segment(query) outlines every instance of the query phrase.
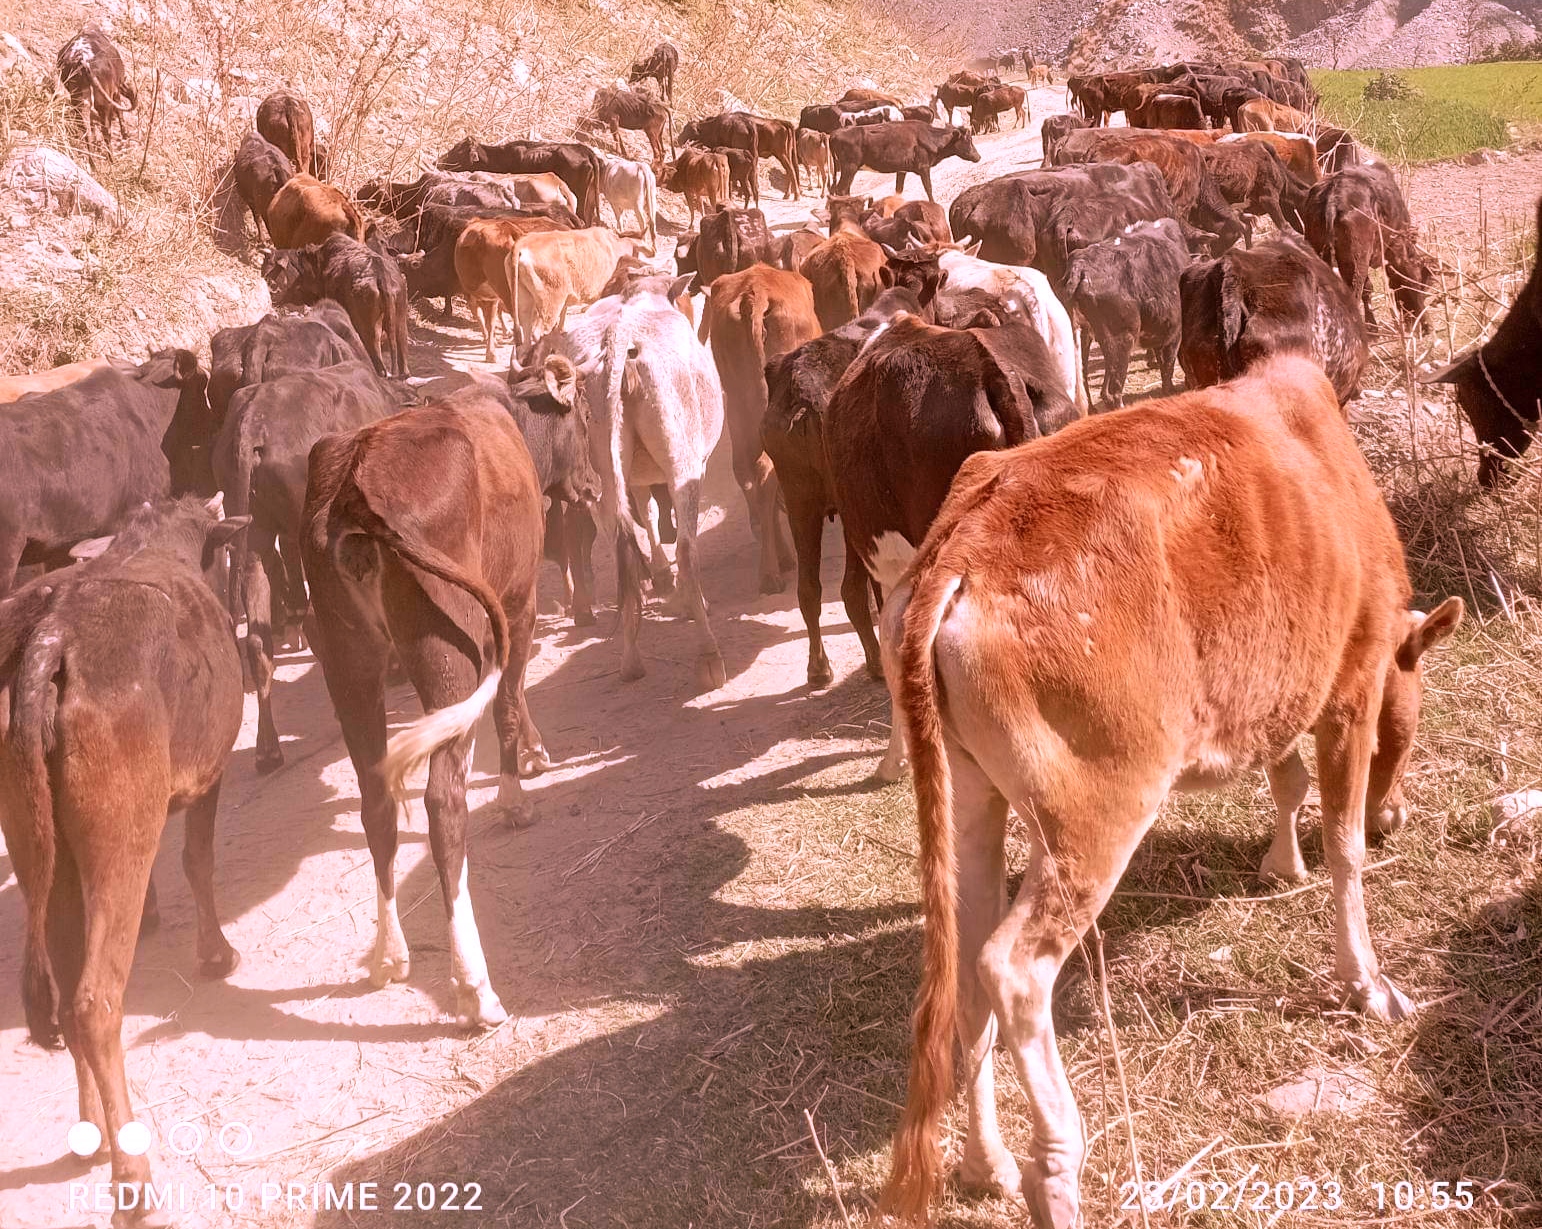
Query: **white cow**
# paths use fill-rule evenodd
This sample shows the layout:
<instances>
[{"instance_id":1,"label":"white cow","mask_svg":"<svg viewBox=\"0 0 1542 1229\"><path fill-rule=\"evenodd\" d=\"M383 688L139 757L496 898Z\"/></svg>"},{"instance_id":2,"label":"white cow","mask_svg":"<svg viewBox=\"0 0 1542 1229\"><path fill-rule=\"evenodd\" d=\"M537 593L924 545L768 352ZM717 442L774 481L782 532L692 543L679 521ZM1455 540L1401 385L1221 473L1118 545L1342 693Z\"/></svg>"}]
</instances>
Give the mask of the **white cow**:
<instances>
[{"instance_id":1,"label":"white cow","mask_svg":"<svg viewBox=\"0 0 1542 1229\"><path fill-rule=\"evenodd\" d=\"M621 231L623 211L630 211L638 216L641 236L647 238L649 255L657 251L656 210L657 190L655 173L647 163L597 152L601 162L599 189L613 210L617 230Z\"/></svg>"},{"instance_id":2,"label":"white cow","mask_svg":"<svg viewBox=\"0 0 1542 1229\"><path fill-rule=\"evenodd\" d=\"M1047 277L1038 270L1023 266L998 264L980 259L975 255L980 246L978 242L963 250L951 249L942 252L939 264L946 276L937 298L945 305L950 294L971 289L983 290L997 296L1008 307L1022 312L1046 343L1062 377L1067 394L1080 411L1088 409L1088 399L1080 368L1076 339L1069 314L1051 289Z\"/></svg>"}]
</instances>

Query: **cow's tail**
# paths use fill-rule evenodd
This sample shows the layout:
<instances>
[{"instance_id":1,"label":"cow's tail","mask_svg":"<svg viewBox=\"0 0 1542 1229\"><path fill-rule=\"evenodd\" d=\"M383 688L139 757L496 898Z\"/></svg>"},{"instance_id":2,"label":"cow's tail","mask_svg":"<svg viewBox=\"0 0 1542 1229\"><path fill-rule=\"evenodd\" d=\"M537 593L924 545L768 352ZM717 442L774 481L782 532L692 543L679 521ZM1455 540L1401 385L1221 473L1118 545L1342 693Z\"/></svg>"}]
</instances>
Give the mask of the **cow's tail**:
<instances>
[{"instance_id":1,"label":"cow's tail","mask_svg":"<svg viewBox=\"0 0 1542 1229\"><path fill-rule=\"evenodd\" d=\"M941 1186L942 1161L938 1126L953 1089L953 1057L958 977L957 875L949 764L945 752L933 647L943 615L963 580L937 566L919 574L904 617L895 721L903 720L910 739L920 845L919 869L925 918L922 977L916 1007L907 1100L893 1146L890 1171L880 1204L882 1210L910 1223L925 1222L930 1201Z\"/></svg>"},{"instance_id":2,"label":"cow's tail","mask_svg":"<svg viewBox=\"0 0 1542 1229\"><path fill-rule=\"evenodd\" d=\"M589 157L591 173L585 187L584 193L580 203L582 207L580 215L586 226L596 226L600 224L599 198L600 161L598 155L591 151Z\"/></svg>"},{"instance_id":3,"label":"cow's tail","mask_svg":"<svg viewBox=\"0 0 1542 1229\"><path fill-rule=\"evenodd\" d=\"M606 455L614 498L618 552L633 546L645 562L651 556L646 535L633 516L623 465L623 380L633 341L625 313L621 318L605 332L602 342L602 356L607 422ZM709 296L704 315L704 325L712 310L713 299ZM618 567L623 565L618 557Z\"/></svg>"},{"instance_id":4,"label":"cow's tail","mask_svg":"<svg viewBox=\"0 0 1542 1229\"><path fill-rule=\"evenodd\" d=\"M227 516L244 516L250 511L252 481L257 460L255 443L248 428L252 419L248 414L237 425L233 476L225 495ZM251 528L239 533L232 553L227 604L233 618L238 622L242 611L249 619L256 613L245 609L244 579L251 547Z\"/></svg>"},{"instance_id":5,"label":"cow's tail","mask_svg":"<svg viewBox=\"0 0 1542 1229\"><path fill-rule=\"evenodd\" d=\"M122 102L108 94L88 70L88 77L94 94L107 103L120 113L124 113L134 110L137 104L134 100L130 100Z\"/></svg>"},{"instance_id":6,"label":"cow's tail","mask_svg":"<svg viewBox=\"0 0 1542 1229\"><path fill-rule=\"evenodd\" d=\"M65 629L48 616L49 587L37 586L0 605L0 695L9 689L11 702L10 751L16 779L14 822L6 825L6 840L25 901L26 923L22 981L24 1014L31 1039L44 1048L58 1048L61 1042L57 1013L57 992L47 947L47 922L56 862L56 837L53 794L47 758L53 742L56 704L52 688L63 662Z\"/></svg>"},{"instance_id":7,"label":"cow's tail","mask_svg":"<svg viewBox=\"0 0 1542 1229\"><path fill-rule=\"evenodd\" d=\"M358 496L355 515L364 532L410 564L465 591L481 605L489 618L493 640L493 667L468 699L427 714L390 738L382 764L382 773L391 792L398 797L404 792L404 776L441 746L469 733L495 696L508 658L509 632L507 617L496 593L483 581L467 572L459 563L431 545L400 532L371 503L358 474L358 453L350 467L350 482Z\"/></svg>"},{"instance_id":8,"label":"cow's tail","mask_svg":"<svg viewBox=\"0 0 1542 1229\"><path fill-rule=\"evenodd\" d=\"M851 261L843 262L844 288L848 320L855 320L862 314L856 268Z\"/></svg>"}]
</instances>

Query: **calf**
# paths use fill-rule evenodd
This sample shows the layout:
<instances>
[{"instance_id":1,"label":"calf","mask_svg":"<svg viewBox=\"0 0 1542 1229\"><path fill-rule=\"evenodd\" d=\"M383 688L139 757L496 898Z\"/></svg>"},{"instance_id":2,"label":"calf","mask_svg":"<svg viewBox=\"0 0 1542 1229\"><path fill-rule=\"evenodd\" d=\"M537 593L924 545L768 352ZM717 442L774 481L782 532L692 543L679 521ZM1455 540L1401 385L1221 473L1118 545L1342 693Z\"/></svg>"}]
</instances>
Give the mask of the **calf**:
<instances>
[{"instance_id":1,"label":"calf","mask_svg":"<svg viewBox=\"0 0 1542 1229\"><path fill-rule=\"evenodd\" d=\"M321 172L314 159L315 143L313 114L305 99L286 90L278 90L265 97L256 112L255 125L259 134L285 154L299 173L319 177Z\"/></svg>"},{"instance_id":2,"label":"calf","mask_svg":"<svg viewBox=\"0 0 1542 1229\"><path fill-rule=\"evenodd\" d=\"M1428 332L1431 326L1424 316L1426 287L1431 283L1430 271L1418 253L1412 220L1396 181L1386 167L1360 165L1335 172L1314 185L1305 198L1301 210L1308 242L1324 260L1336 266L1353 296L1362 302L1368 330L1377 328L1371 304L1370 269L1384 266L1394 301L1406 324Z\"/></svg>"},{"instance_id":3,"label":"calf","mask_svg":"<svg viewBox=\"0 0 1542 1229\"><path fill-rule=\"evenodd\" d=\"M840 229L805 258L799 266L799 272L812 286L813 300L820 327L826 331L839 327L860 315L890 282L885 278L886 266L884 250L876 243L855 229Z\"/></svg>"},{"instance_id":4,"label":"calf","mask_svg":"<svg viewBox=\"0 0 1542 1229\"><path fill-rule=\"evenodd\" d=\"M830 152L836 175L834 191L840 194L849 193L856 172L864 167L896 176L896 193L903 193L906 174L914 173L920 178L928 200L934 199L931 181L931 169L945 158L955 156L970 162L979 162L980 156L966 128L938 128L911 120L867 127L843 129L830 137Z\"/></svg>"},{"instance_id":5,"label":"calf","mask_svg":"<svg viewBox=\"0 0 1542 1229\"><path fill-rule=\"evenodd\" d=\"M550 333L533 349L536 361L551 353L567 356L584 372L593 421L588 439L600 487L599 515L603 530L615 537L623 682L641 678L646 671L638 643L642 614L641 572L651 554L658 581L668 581L668 562L652 545L632 509L645 505L654 484L666 484L675 510L680 597L684 610L698 623L697 683L707 691L724 685L726 673L701 590L697 534L705 467L724 427L723 392L716 369L674 302L682 287L678 281L663 292L643 282L595 305L568 331Z\"/></svg>"},{"instance_id":6,"label":"calf","mask_svg":"<svg viewBox=\"0 0 1542 1229\"><path fill-rule=\"evenodd\" d=\"M365 232L364 219L358 210L341 190L302 172L288 178L267 207L266 223L276 249L297 248L323 243L332 234L344 234L362 243Z\"/></svg>"},{"instance_id":7,"label":"calf","mask_svg":"<svg viewBox=\"0 0 1542 1229\"><path fill-rule=\"evenodd\" d=\"M207 378L191 351L163 349L140 366L107 366L63 387L22 398L0 412L0 598L13 587L17 566L65 562L68 549L86 538L112 533L129 512L145 501L167 494L209 493L208 446L214 433L206 398Z\"/></svg>"},{"instance_id":8,"label":"calf","mask_svg":"<svg viewBox=\"0 0 1542 1229\"><path fill-rule=\"evenodd\" d=\"M808 171L808 184L811 189L817 185L820 192L828 193L830 181L830 161L828 137L824 132L800 129L796 137L796 151L799 167Z\"/></svg>"},{"instance_id":9,"label":"calf","mask_svg":"<svg viewBox=\"0 0 1542 1229\"><path fill-rule=\"evenodd\" d=\"M1507 460L1523 456L1537 430L1542 401L1542 286L1535 263L1527 280L1492 336L1464 357L1421 378L1421 382L1455 384L1456 399L1471 424L1480 449L1478 480L1484 488L1494 488L1504 476ZM1538 203L1537 220L1542 224L1542 202Z\"/></svg>"},{"instance_id":10,"label":"calf","mask_svg":"<svg viewBox=\"0 0 1542 1229\"><path fill-rule=\"evenodd\" d=\"M1047 166L1054 165L1054 151L1069 133L1078 129L1093 126L1090 120L1083 116L1073 113L1063 113L1046 117L1041 125L1041 145L1043 153L1043 164Z\"/></svg>"},{"instance_id":11,"label":"calf","mask_svg":"<svg viewBox=\"0 0 1542 1229\"><path fill-rule=\"evenodd\" d=\"M620 232L624 212L632 212L638 217L639 236L646 240L649 252L655 251L657 246L657 184L653 169L645 163L606 157L601 161L600 191L610 205L615 218L616 228Z\"/></svg>"},{"instance_id":12,"label":"calf","mask_svg":"<svg viewBox=\"0 0 1542 1229\"><path fill-rule=\"evenodd\" d=\"M756 163L746 151L736 149L723 148L715 151L727 159L729 188L728 200L730 204L735 198L742 200L745 207L758 206L760 201Z\"/></svg>"},{"instance_id":13,"label":"calf","mask_svg":"<svg viewBox=\"0 0 1542 1229\"><path fill-rule=\"evenodd\" d=\"M251 213L259 241L263 238L268 213L274 199L280 191L295 175L295 169L285 153L256 131L248 134L238 149L234 163L234 176L238 194Z\"/></svg>"},{"instance_id":14,"label":"calf","mask_svg":"<svg viewBox=\"0 0 1542 1229\"><path fill-rule=\"evenodd\" d=\"M649 55L633 63L628 78L630 83L635 84L647 78L655 79L662 88L666 100L672 105L674 77L678 69L679 53L672 43L665 41L657 45Z\"/></svg>"},{"instance_id":15,"label":"calf","mask_svg":"<svg viewBox=\"0 0 1542 1229\"><path fill-rule=\"evenodd\" d=\"M500 144L485 144L466 137L435 161L437 169L449 171L486 171L498 173L527 174L553 173L573 192L579 221L585 226L599 225L599 193L600 161L596 153L584 144L516 140Z\"/></svg>"},{"instance_id":16,"label":"calf","mask_svg":"<svg viewBox=\"0 0 1542 1229\"><path fill-rule=\"evenodd\" d=\"M234 566L247 623L245 649L259 707L254 766L260 774L278 769L284 762L271 706L275 634L301 623L307 608L298 545L310 447L323 435L356 429L399 409L398 398L366 361L349 361L316 370L273 375L237 390L213 450L213 471L222 490L229 492L230 512L252 522L235 554Z\"/></svg>"},{"instance_id":17,"label":"calf","mask_svg":"<svg viewBox=\"0 0 1542 1229\"><path fill-rule=\"evenodd\" d=\"M482 329L488 362L494 361L492 345L495 321L500 308L513 317L513 289L509 277L509 261L519 241L530 234L552 232L559 229L542 218L503 218L474 220L464 228L455 243L454 260L458 284Z\"/></svg>"},{"instance_id":18,"label":"calf","mask_svg":"<svg viewBox=\"0 0 1542 1229\"><path fill-rule=\"evenodd\" d=\"M1104 362L1102 402L1108 407L1122 406L1131 351L1138 342L1147 348L1149 364L1160 370L1164 395L1174 394L1173 372L1180 342L1182 320L1180 279L1190 257L1174 225L1143 223L1114 238L1093 243L1071 254L1067 277L1069 308L1090 327L1091 336L1083 338L1081 358L1085 383L1091 386L1087 369L1092 337L1096 339Z\"/></svg>"},{"instance_id":19,"label":"calf","mask_svg":"<svg viewBox=\"0 0 1542 1229\"><path fill-rule=\"evenodd\" d=\"M569 307L586 304L598 299L623 257L635 256L641 244L638 240L623 238L604 226L578 230L528 234L517 242L507 259L506 276L511 292L516 347L528 345L547 333L564 328Z\"/></svg>"},{"instance_id":20,"label":"calf","mask_svg":"<svg viewBox=\"0 0 1542 1229\"><path fill-rule=\"evenodd\" d=\"M204 505L193 499L141 508L99 558L34 582L0 605L0 825L26 908L21 998L29 1034L40 1047L67 1046L75 1063L80 1121L92 1123L109 1158L117 1206L138 1207L152 1175L145 1151L125 1149L119 1132L135 1118L121 1040L125 993L154 859L170 810L186 811L183 864L194 896L201 973L224 978L238 962L219 925L212 880L215 818L222 775L242 721L241 673L230 620L214 595L219 547L243 526L243 520L220 521L218 496Z\"/></svg>"},{"instance_id":21,"label":"calf","mask_svg":"<svg viewBox=\"0 0 1542 1229\"><path fill-rule=\"evenodd\" d=\"M819 688L835 680L820 632L823 521L836 513L833 486L824 441L824 417L832 391L864 345L901 313L919 314L922 306L908 290L886 289L861 316L800 346L766 365L767 404L762 423L762 443L772 463L787 510L798 567L798 600L809 638L808 685ZM869 579L857 550L847 541L841 594L848 617L862 645L869 676L883 678L868 593Z\"/></svg>"},{"instance_id":22,"label":"calf","mask_svg":"<svg viewBox=\"0 0 1542 1229\"><path fill-rule=\"evenodd\" d=\"M610 128L621 158L628 156L621 137L621 129L643 132L649 142L655 163L662 166L664 159L664 137L667 130L672 149L674 140L669 108L629 89L602 87L596 91L591 110L594 119Z\"/></svg>"},{"instance_id":23,"label":"calf","mask_svg":"<svg viewBox=\"0 0 1542 1229\"><path fill-rule=\"evenodd\" d=\"M695 226L697 214L707 215L704 202L716 210L721 209L729 200L729 164L725 154L696 147L682 147L672 165L667 168L661 184L666 190L682 193L686 197L691 228Z\"/></svg>"},{"instance_id":24,"label":"calf","mask_svg":"<svg viewBox=\"0 0 1542 1229\"><path fill-rule=\"evenodd\" d=\"M342 234L333 234L323 243L294 250L274 250L265 257L262 272L274 304L306 306L328 297L343 306L377 372L383 375L390 373L401 376L409 375L407 357L407 298L405 281L394 259Z\"/></svg>"},{"instance_id":25,"label":"calf","mask_svg":"<svg viewBox=\"0 0 1542 1229\"><path fill-rule=\"evenodd\" d=\"M301 550L315 614L317 655L360 783L361 814L377 877L378 924L369 980L378 987L409 976L410 957L397 915L394 872L398 804L407 771L427 756L430 770L424 796L435 864L451 930L451 968L459 1022L490 1027L507 1018L489 978L467 888L465 788L474 726L493 702L499 745L499 808L518 826L533 816L519 776L551 765L525 703L524 676L536 619L536 582L542 543L543 483L504 399L480 384L344 434L325 436L312 447L301 524ZM572 365L558 360L518 383L512 395L554 401L553 411L583 415L582 391ZM393 646L420 697L426 715L386 742L385 674ZM431 490L422 483L424 473L436 476Z\"/></svg>"},{"instance_id":26,"label":"calf","mask_svg":"<svg viewBox=\"0 0 1542 1229\"><path fill-rule=\"evenodd\" d=\"M84 137L89 146L94 126L104 151L111 159L111 123L117 118L120 136L127 138L125 114L137 107L137 94L129 78L117 47L98 25L91 22L61 47L56 57L57 79L68 95L82 126Z\"/></svg>"},{"instance_id":27,"label":"calf","mask_svg":"<svg viewBox=\"0 0 1542 1229\"><path fill-rule=\"evenodd\" d=\"M942 1177L938 1126L953 1086L953 1045L962 1042L968 1102L962 1183L1024 1199L1035 1225L1065 1229L1078 1222L1084 1133L1056 1048L1050 1001L1057 972L1107 903L1138 844L1172 789L1213 788L1255 765L1266 767L1280 813L1295 813L1308 788L1296 745L1306 732L1316 733L1324 832L1337 921L1337 972L1356 1005L1380 1020L1405 1017L1413 1007L1380 971L1369 937L1361 877L1368 820L1396 807L1421 705L1420 656L1451 633L1463 611L1454 598L1427 616L1409 609L1411 591L1396 528L1320 369L1298 358L1277 358L1237 383L1086 420L1051 439L966 460L911 571L885 605L882 644L901 723L912 733L925 938L908 1092L881 1207L908 1222L922 1219ZM998 1026L1035 1109L1036 1127L1022 1171L996 1131L992 1057ZM1010 905L1001 846L1009 807L1028 819L1028 873Z\"/></svg>"},{"instance_id":28,"label":"calf","mask_svg":"<svg viewBox=\"0 0 1542 1229\"><path fill-rule=\"evenodd\" d=\"M1013 320L987 329L954 330L929 326L910 316L900 316L856 358L831 396L823 427L835 502L849 546L855 548L871 578L888 594L899 582L926 533L962 462L976 450L1006 448L1057 430L1075 415L1041 337L1027 324ZM881 780L896 780L904 768L904 730L896 720L887 752L877 771Z\"/></svg>"},{"instance_id":29,"label":"calf","mask_svg":"<svg viewBox=\"0 0 1542 1229\"><path fill-rule=\"evenodd\" d=\"M1189 388L1203 388L1237 376L1262 360L1278 354L1293 353L1309 356L1325 369L1341 401L1355 397L1370 352L1353 296L1332 270L1303 243L1288 234L1260 243L1249 251L1233 249L1220 258L1191 265L1181 274L1182 338L1179 354Z\"/></svg>"},{"instance_id":30,"label":"calf","mask_svg":"<svg viewBox=\"0 0 1542 1229\"><path fill-rule=\"evenodd\" d=\"M1020 86L1008 85L985 91L977 95L971 107L971 129L977 135L987 130L999 130L998 114L1008 111L1014 111L1017 121L1014 127L1025 128L1028 117L1026 91Z\"/></svg>"},{"instance_id":31,"label":"calf","mask_svg":"<svg viewBox=\"0 0 1542 1229\"><path fill-rule=\"evenodd\" d=\"M819 335L822 322L816 314L814 288L803 274L758 265L717 279L710 289L699 332L702 343L709 343L721 382L735 478L746 500L759 543L759 588L762 593L779 593L785 588L782 572L794 565L793 548L778 512L779 487L762 442L762 424L767 404L766 364Z\"/></svg>"}]
</instances>

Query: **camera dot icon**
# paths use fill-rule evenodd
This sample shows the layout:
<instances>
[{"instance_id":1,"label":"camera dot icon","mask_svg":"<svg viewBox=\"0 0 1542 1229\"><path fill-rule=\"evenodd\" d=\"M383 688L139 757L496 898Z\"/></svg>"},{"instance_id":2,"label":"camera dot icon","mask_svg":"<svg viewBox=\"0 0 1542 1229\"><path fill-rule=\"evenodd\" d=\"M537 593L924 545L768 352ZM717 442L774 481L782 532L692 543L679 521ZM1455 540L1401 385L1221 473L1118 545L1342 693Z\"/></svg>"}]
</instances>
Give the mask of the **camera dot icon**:
<instances>
[{"instance_id":1,"label":"camera dot icon","mask_svg":"<svg viewBox=\"0 0 1542 1229\"><path fill-rule=\"evenodd\" d=\"M94 1156L100 1147L102 1140L102 1133L95 1124L87 1121L80 1121L73 1125L67 1133L67 1143L70 1150L74 1155L84 1158Z\"/></svg>"},{"instance_id":2,"label":"camera dot icon","mask_svg":"<svg viewBox=\"0 0 1542 1229\"><path fill-rule=\"evenodd\" d=\"M151 1144L151 1131L146 1125L138 1121L129 1121L119 1130L117 1138L120 1149L125 1153L132 1156L144 1155L149 1149Z\"/></svg>"}]
</instances>

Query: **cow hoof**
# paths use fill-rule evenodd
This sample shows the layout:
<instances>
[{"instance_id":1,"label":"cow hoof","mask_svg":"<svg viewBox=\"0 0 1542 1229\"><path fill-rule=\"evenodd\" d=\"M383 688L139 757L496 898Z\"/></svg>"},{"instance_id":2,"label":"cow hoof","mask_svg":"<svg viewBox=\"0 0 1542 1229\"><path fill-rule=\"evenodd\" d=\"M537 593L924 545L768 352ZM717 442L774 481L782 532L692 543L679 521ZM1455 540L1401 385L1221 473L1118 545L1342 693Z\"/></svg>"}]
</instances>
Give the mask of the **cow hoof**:
<instances>
[{"instance_id":1,"label":"cow hoof","mask_svg":"<svg viewBox=\"0 0 1542 1229\"><path fill-rule=\"evenodd\" d=\"M1361 1000L1362 1010L1370 1017L1388 1022L1396 1022L1412 1016L1416 1010L1415 1005L1384 975L1369 988L1357 992L1357 997Z\"/></svg>"},{"instance_id":2,"label":"cow hoof","mask_svg":"<svg viewBox=\"0 0 1542 1229\"><path fill-rule=\"evenodd\" d=\"M869 659L865 663L865 669L870 679L880 682L885 682L885 677L881 662Z\"/></svg>"},{"instance_id":3,"label":"cow hoof","mask_svg":"<svg viewBox=\"0 0 1542 1229\"><path fill-rule=\"evenodd\" d=\"M593 626L597 621L592 609L576 610L573 615L574 627L586 627Z\"/></svg>"},{"instance_id":4,"label":"cow hoof","mask_svg":"<svg viewBox=\"0 0 1542 1229\"><path fill-rule=\"evenodd\" d=\"M1041 1176L1024 1176L1022 1189L1024 1199L1028 1206L1032 1222L1036 1229L1071 1229L1079 1223L1079 1199L1076 1170L1069 1173Z\"/></svg>"},{"instance_id":5,"label":"cow hoof","mask_svg":"<svg viewBox=\"0 0 1542 1229\"><path fill-rule=\"evenodd\" d=\"M273 772L284 766L284 758L281 750L276 748L271 750L258 750L256 754L255 765L257 773L265 775Z\"/></svg>"},{"instance_id":6,"label":"cow hoof","mask_svg":"<svg viewBox=\"0 0 1542 1229\"><path fill-rule=\"evenodd\" d=\"M227 945L224 950L211 957L203 957L200 961L199 972L202 977L210 979L223 979L229 977L240 965L240 956L238 952Z\"/></svg>"},{"instance_id":7,"label":"cow hoof","mask_svg":"<svg viewBox=\"0 0 1542 1229\"><path fill-rule=\"evenodd\" d=\"M726 684L726 670L720 654L708 653L698 658L697 667L697 680L703 691L718 690Z\"/></svg>"},{"instance_id":8,"label":"cow hoof","mask_svg":"<svg viewBox=\"0 0 1542 1229\"><path fill-rule=\"evenodd\" d=\"M652 574L651 581L653 591L656 596L663 597L674 593L676 587L673 573L666 569L662 569Z\"/></svg>"},{"instance_id":9,"label":"cow hoof","mask_svg":"<svg viewBox=\"0 0 1542 1229\"><path fill-rule=\"evenodd\" d=\"M977 1157L966 1154L959 1172L959 1184L969 1192L989 1196L1014 1200L1021 1198L1022 1180L1021 1173L1015 1159L1003 1149L1000 1155L993 1159L982 1155Z\"/></svg>"},{"instance_id":10,"label":"cow hoof","mask_svg":"<svg viewBox=\"0 0 1542 1229\"><path fill-rule=\"evenodd\" d=\"M534 802L518 788L517 781L511 785L505 782L501 783L495 806L510 828L521 829L531 826L536 818Z\"/></svg>"},{"instance_id":11,"label":"cow hoof","mask_svg":"<svg viewBox=\"0 0 1542 1229\"><path fill-rule=\"evenodd\" d=\"M760 577L759 590L761 594L765 595L782 593L786 588L787 581L780 574L768 575L764 574Z\"/></svg>"},{"instance_id":12,"label":"cow hoof","mask_svg":"<svg viewBox=\"0 0 1542 1229\"><path fill-rule=\"evenodd\" d=\"M904 777L909 767L908 758L902 757L896 760L892 760L886 755L875 771L875 779L885 784L896 782Z\"/></svg>"},{"instance_id":13,"label":"cow hoof","mask_svg":"<svg viewBox=\"0 0 1542 1229\"><path fill-rule=\"evenodd\" d=\"M808 669L807 676L808 685L813 688L826 687L834 682L834 673L828 662L828 660L817 664L811 664Z\"/></svg>"},{"instance_id":14,"label":"cow hoof","mask_svg":"<svg viewBox=\"0 0 1542 1229\"><path fill-rule=\"evenodd\" d=\"M380 955L372 960L369 978L372 985L377 989L384 988L393 982L403 982L409 979L411 964L410 955L403 954L398 956Z\"/></svg>"},{"instance_id":15,"label":"cow hoof","mask_svg":"<svg viewBox=\"0 0 1542 1229\"><path fill-rule=\"evenodd\" d=\"M1282 860L1273 859L1271 850L1261 861L1258 872L1260 880L1266 884L1303 884L1310 878L1306 868L1299 858L1299 854L1294 865Z\"/></svg>"},{"instance_id":16,"label":"cow hoof","mask_svg":"<svg viewBox=\"0 0 1542 1229\"><path fill-rule=\"evenodd\" d=\"M456 1012L457 1022L460 1026L470 1028L493 1028L505 1022L509 1018L499 999L487 984L477 987L456 983Z\"/></svg>"},{"instance_id":17,"label":"cow hoof","mask_svg":"<svg viewBox=\"0 0 1542 1229\"><path fill-rule=\"evenodd\" d=\"M646 670L641 655L635 652L624 656L620 668L620 677L623 682L630 682L638 680L645 676Z\"/></svg>"},{"instance_id":18,"label":"cow hoof","mask_svg":"<svg viewBox=\"0 0 1542 1229\"><path fill-rule=\"evenodd\" d=\"M533 776L552 768L553 764L545 748L539 745L522 751L519 760L519 772L522 777Z\"/></svg>"}]
</instances>

